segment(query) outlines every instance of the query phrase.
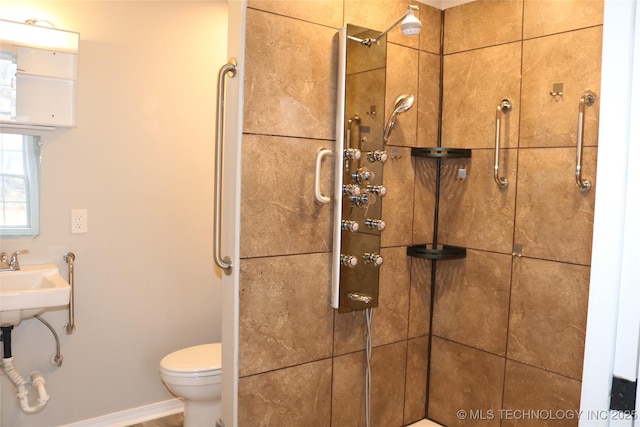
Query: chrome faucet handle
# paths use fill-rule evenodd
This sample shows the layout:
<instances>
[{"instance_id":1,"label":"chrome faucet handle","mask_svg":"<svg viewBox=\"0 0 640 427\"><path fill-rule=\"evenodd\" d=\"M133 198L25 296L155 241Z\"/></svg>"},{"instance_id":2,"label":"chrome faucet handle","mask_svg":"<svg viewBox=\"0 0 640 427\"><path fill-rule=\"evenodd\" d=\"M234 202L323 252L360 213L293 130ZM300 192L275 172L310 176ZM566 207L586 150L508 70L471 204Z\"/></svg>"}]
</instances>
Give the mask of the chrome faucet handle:
<instances>
[{"instance_id":1,"label":"chrome faucet handle","mask_svg":"<svg viewBox=\"0 0 640 427\"><path fill-rule=\"evenodd\" d=\"M23 254L27 254L30 252L27 250L21 250L14 252L11 256L10 265L12 270L20 270L19 260L18 259L18 255Z\"/></svg>"},{"instance_id":2,"label":"chrome faucet handle","mask_svg":"<svg viewBox=\"0 0 640 427\"><path fill-rule=\"evenodd\" d=\"M0 269L2 270L6 270L10 269L10 264L9 266L7 254L6 252L2 252L0 255Z\"/></svg>"}]
</instances>

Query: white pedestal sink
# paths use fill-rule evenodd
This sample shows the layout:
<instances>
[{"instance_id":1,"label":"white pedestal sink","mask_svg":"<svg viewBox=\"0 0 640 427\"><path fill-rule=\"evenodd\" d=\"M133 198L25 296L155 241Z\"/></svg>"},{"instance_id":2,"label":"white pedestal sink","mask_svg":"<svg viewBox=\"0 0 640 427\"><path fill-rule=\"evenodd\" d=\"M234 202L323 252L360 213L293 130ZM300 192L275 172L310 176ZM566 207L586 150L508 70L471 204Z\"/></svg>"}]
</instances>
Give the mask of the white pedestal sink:
<instances>
[{"instance_id":1,"label":"white pedestal sink","mask_svg":"<svg viewBox=\"0 0 640 427\"><path fill-rule=\"evenodd\" d=\"M42 265L23 265L19 271L0 271L0 326L17 325L21 320L41 313L51 308L69 305L71 287L61 276L56 265L52 264L44 264Z\"/></svg>"}]
</instances>

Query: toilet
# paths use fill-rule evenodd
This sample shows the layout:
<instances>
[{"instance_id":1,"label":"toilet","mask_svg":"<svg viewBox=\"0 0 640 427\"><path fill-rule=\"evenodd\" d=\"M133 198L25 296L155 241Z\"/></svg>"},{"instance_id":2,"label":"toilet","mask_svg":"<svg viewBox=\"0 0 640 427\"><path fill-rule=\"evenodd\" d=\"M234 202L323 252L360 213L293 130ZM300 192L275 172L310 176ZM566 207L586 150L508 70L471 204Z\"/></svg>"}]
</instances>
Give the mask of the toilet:
<instances>
[{"instance_id":1,"label":"toilet","mask_svg":"<svg viewBox=\"0 0 640 427\"><path fill-rule=\"evenodd\" d=\"M221 414L221 343L212 343L185 348L169 354L160 361L160 375L162 380L171 392L184 400L184 427L214 427Z\"/></svg>"}]
</instances>

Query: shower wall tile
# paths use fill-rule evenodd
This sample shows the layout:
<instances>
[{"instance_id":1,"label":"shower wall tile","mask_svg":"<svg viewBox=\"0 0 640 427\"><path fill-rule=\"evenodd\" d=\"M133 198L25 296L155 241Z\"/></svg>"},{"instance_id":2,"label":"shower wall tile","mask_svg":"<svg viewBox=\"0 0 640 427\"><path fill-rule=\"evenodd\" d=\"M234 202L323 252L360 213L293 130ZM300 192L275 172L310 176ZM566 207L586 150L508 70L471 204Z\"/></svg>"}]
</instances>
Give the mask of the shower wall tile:
<instances>
[{"instance_id":1,"label":"shower wall tile","mask_svg":"<svg viewBox=\"0 0 640 427\"><path fill-rule=\"evenodd\" d=\"M386 227L381 233L381 247L402 246L410 245L412 240L412 221L414 198L412 184L415 173L415 164L409 148L403 147L393 147L387 146L386 150L390 158L384 165L384 174L383 181L388 193L381 199L382 207L382 218L385 222ZM393 152L398 157L392 158Z\"/></svg>"},{"instance_id":2,"label":"shower wall tile","mask_svg":"<svg viewBox=\"0 0 640 427\"><path fill-rule=\"evenodd\" d=\"M439 242L452 245L503 253L512 254L513 229L515 212L516 174L517 154L515 149L502 150L500 158L501 174L510 181L506 189L499 189L493 178L494 150L473 150L471 159L452 159L443 161L440 202L439 225ZM457 180L456 175L459 168L466 168L466 180Z\"/></svg>"},{"instance_id":3,"label":"shower wall tile","mask_svg":"<svg viewBox=\"0 0 640 427\"><path fill-rule=\"evenodd\" d=\"M418 79L419 51L403 46L387 44L387 55L385 109L385 123L395 108L396 100L401 94L413 94L417 99L418 91ZM388 141L388 145L405 146L415 146L418 111L415 101L413 107L398 116Z\"/></svg>"},{"instance_id":4,"label":"shower wall tile","mask_svg":"<svg viewBox=\"0 0 640 427\"><path fill-rule=\"evenodd\" d=\"M343 0L325 0L303 1L262 0L261 0L248 0L248 8L257 9L278 14L335 28L339 28L343 26Z\"/></svg>"},{"instance_id":5,"label":"shower wall tile","mask_svg":"<svg viewBox=\"0 0 640 427\"><path fill-rule=\"evenodd\" d=\"M437 162L433 159L415 157L415 174L414 185L415 197L413 217L413 244L433 243L434 223L435 195L436 190Z\"/></svg>"},{"instance_id":6,"label":"shower wall tile","mask_svg":"<svg viewBox=\"0 0 640 427\"><path fill-rule=\"evenodd\" d=\"M441 44L442 16L443 12L439 9L420 3L419 18L422 24L422 29L420 35L420 50L439 55L441 51Z\"/></svg>"},{"instance_id":7,"label":"shower wall tile","mask_svg":"<svg viewBox=\"0 0 640 427\"><path fill-rule=\"evenodd\" d=\"M523 61L520 145L526 147L575 146L577 136L578 110L579 100L585 90L590 89L596 93L596 102L591 106L586 106L585 117L584 146L597 146L598 131L601 64L602 26L524 41L523 46ZM563 96L550 96L554 83L563 83Z\"/></svg>"},{"instance_id":8,"label":"shower wall tile","mask_svg":"<svg viewBox=\"0 0 640 427\"><path fill-rule=\"evenodd\" d=\"M433 147L437 146L438 140L439 115L440 57L434 54L424 52L420 52L419 57L419 77L417 99L417 137L416 146L421 147Z\"/></svg>"},{"instance_id":9,"label":"shower wall tile","mask_svg":"<svg viewBox=\"0 0 640 427\"><path fill-rule=\"evenodd\" d=\"M378 427L401 426L403 422L403 411L405 376L406 368L405 366L407 343L403 342L373 348L371 359L371 427ZM366 357L364 352L356 352L334 358L333 382L331 426L350 426L365 427L364 379L366 368Z\"/></svg>"},{"instance_id":10,"label":"shower wall tile","mask_svg":"<svg viewBox=\"0 0 640 427\"><path fill-rule=\"evenodd\" d=\"M319 205L313 196L315 156L319 148L332 146L332 142L244 134L242 152L241 239L240 257L248 257L329 251L331 247L331 209L329 205ZM328 158L323 165L323 176L321 187L326 194L331 194L333 162Z\"/></svg>"},{"instance_id":11,"label":"shower wall tile","mask_svg":"<svg viewBox=\"0 0 640 427\"><path fill-rule=\"evenodd\" d=\"M583 359L590 267L522 257L514 260L507 358L512 359L575 379L581 380Z\"/></svg>"},{"instance_id":12,"label":"shower wall tile","mask_svg":"<svg viewBox=\"0 0 640 427\"><path fill-rule=\"evenodd\" d=\"M342 313L334 310L334 335L333 339L334 355L340 355L363 350L365 347L366 322L364 310Z\"/></svg>"},{"instance_id":13,"label":"shower wall tile","mask_svg":"<svg viewBox=\"0 0 640 427\"><path fill-rule=\"evenodd\" d=\"M380 253L384 260L380 267L379 294L379 304L375 311L372 323L372 345L377 346L407 339L407 335L409 319L409 300L411 260L406 254L406 247L397 247L393 248L382 248Z\"/></svg>"},{"instance_id":14,"label":"shower wall tile","mask_svg":"<svg viewBox=\"0 0 640 427\"><path fill-rule=\"evenodd\" d=\"M278 257L268 257L243 260L241 264L240 303L240 318L239 375L245 376L330 357L332 352L333 311L329 304L329 285L331 274L331 254L312 254Z\"/></svg>"},{"instance_id":15,"label":"shower wall tile","mask_svg":"<svg viewBox=\"0 0 640 427\"><path fill-rule=\"evenodd\" d=\"M331 398L332 364L331 358L315 362L239 379L238 390L238 426L263 427L280 426L295 427L329 427L331 418Z\"/></svg>"},{"instance_id":16,"label":"shower wall tile","mask_svg":"<svg viewBox=\"0 0 640 427\"><path fill-rule=\"evenodd\" d=\"M413 338L429 334L430 323L431 297L431 260L419 258L411 258L411 283L410 298L409 321L409 337Z\"/></svg>"},{"instance_id":17,"label":"shower wall tile","mask_svg":"<svg viewBox=\"0 0 640 427\"><path fill-rule=\"evenodd\" d=\"M506 369L504 399L504 410L519 410L523 411L540 410L550 411L556 415L558 410L562 414L566 414L570 411L579 411L580 405L581 382L516 362L507 360ZM548 425L545 420L533 419L528 420L522 419L514 419L505 419L502 426L514 426L523 427ZM565 427L574 427L578 425L578 417L565 419L558 417L553 422L553 426Z\"/></svg>"},{"instance_id":18,"label":"shower wall tile","mask_svg":"<svg viewBox=\"0 0 640 427\"><path fill-rule=\"evenodd\" d=\"M509 272L511 264L511 255L506 255L469 250L465 259L443 261L437 265L435 302L432 334L498 355L505 355L509 312L510 278Z\"/></svg>"},{"instance_id":19,"label":"shower wall tile","mask_svg":"<svg viewBox=\"0 0 640 427\"><path fill-rule=\"evenodd\" d=\"M521 42L502 45L444 56L444 92L442 128L442 145L446 147L467 148L491 148L495 146L496 108L503 98L510 99L513 106L512 110L502 116L502 125L501 148L514 148L518 146L520 84Z\"/></svg>"},{"instance_id":20,"label":"shower wall tile","mask_svg":"<svg viewBox=\"0 0 640 427\"><path fill-rule=\"evenodd\" d=\"M553 0L524 0L524 24L523 33L525 39L578 29L598 25L602 25L603 21L604 0L565 0L561 1Z\"/></svg>"},{"instance_id":21,"label":"shower wall tile","mask_svg":"<svg viewBox=\"0 0 640 427\"><path fill-rule=\"evenodd\" d=\"M428 350L429 342L428 337L420 337L408 341L407 354L407 361L405 391L404 414L404 426L425 418L426 384L428 373Z\"/></svg>"},{"instance_id":22,"label":"shower wall tile","mask_svg":"<svg viewBox=\"0 0 640 427\"><path fill-rule=\"evenodd\" d=\"M356 25L381 32L388 28L393 22L402 16L407 11L409 4L415 4L417 1L401 0L344 0L344 23ZM387 42L410 47L416 49L419 47L420 37L407 37L402 34L399 24L387 34ZM421 10L415 15L422 20Z\"/></svg>"},{"instance_id":23,"label":"shower wall tile","mask_svg":"<svg viewBox=\"0 0 640 427\"><path fill-rule=\"evenodd\" d=\"M447 54L467 50L507 43L520 40L522 31L522 0L479 0L445 10L444 41L444 53Z\"/></svg>"},{"instance_id":24,"label":"shower wall tile","mask_svg":"<svg viewBox=\"0 0 640 427\"><path fill-rule=\"evenodd\" d=\"M246 15L248 28L246 40L246 70L244 86L244 133L331 139L335 138L337 43L336 31L330 28L248 8Z\"/></svg>"},{"instance_id":25,"label":"shower wall tile","mask_svg":"<svg viewBox=\"0 0 640 427\"><path fill-rule=\"evenodd\" d=\"M588 147L583 149L582 166L582 176L591 182L593 188L587 193L581 193L575 182L575 148L544 148L520 150L518 173L518 194L514 242L522 244L522 254L526 256L589 265L591 261L591 245L593 229L597 147Z\"/></svg>"},{"instance_id":26,"label":"shower wall tile","mask_svg":"<svg viewBox=\"0 0 640 427\"><path fill-rule=\"evenodd\" d=\"M505 362L504 358L439 338L434 336L432 342L432 360L430 370L431 379L428 414L430 419L448 427L467 426L470 421L457 416L458 410L481 410L485 413L489 410L494 410L496 414L501 407ZM472 425L489 426L500 426L500 420L498 416L493 419L479 420Z\"/></svg>"}]
</instances>

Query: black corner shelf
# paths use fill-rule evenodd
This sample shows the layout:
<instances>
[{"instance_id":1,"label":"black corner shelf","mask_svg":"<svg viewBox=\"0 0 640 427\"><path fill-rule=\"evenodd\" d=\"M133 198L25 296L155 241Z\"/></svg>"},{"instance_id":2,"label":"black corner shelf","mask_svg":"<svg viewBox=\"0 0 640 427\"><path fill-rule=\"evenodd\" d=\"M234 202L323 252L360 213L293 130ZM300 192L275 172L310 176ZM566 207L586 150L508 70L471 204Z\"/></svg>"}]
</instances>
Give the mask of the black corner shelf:
<instances>
[{"instance_id":1,"label":"black corner shelf","mask_svg":"<svg viewBox=\"0 0 640 427\"><path fill-rule=\"evenodd\" d=\"M471 158L471 149L448 148L444 147L412 147L411 151L411 155L415 157L432 158L450 159L457 158Z\"/></svg>"},{"instance_id":2,"label":"black corner shelf","mask_svg":"<svg viewBox=\"0 0 640 427\"><path fill-rule=\"evenodd\" d=\"M407 255L413 257L435 260L460 259L466 257L466 248L449 245L439 245L435 248L428 244L421 244L407 247Z\"/></svg>"}]
</instances>

